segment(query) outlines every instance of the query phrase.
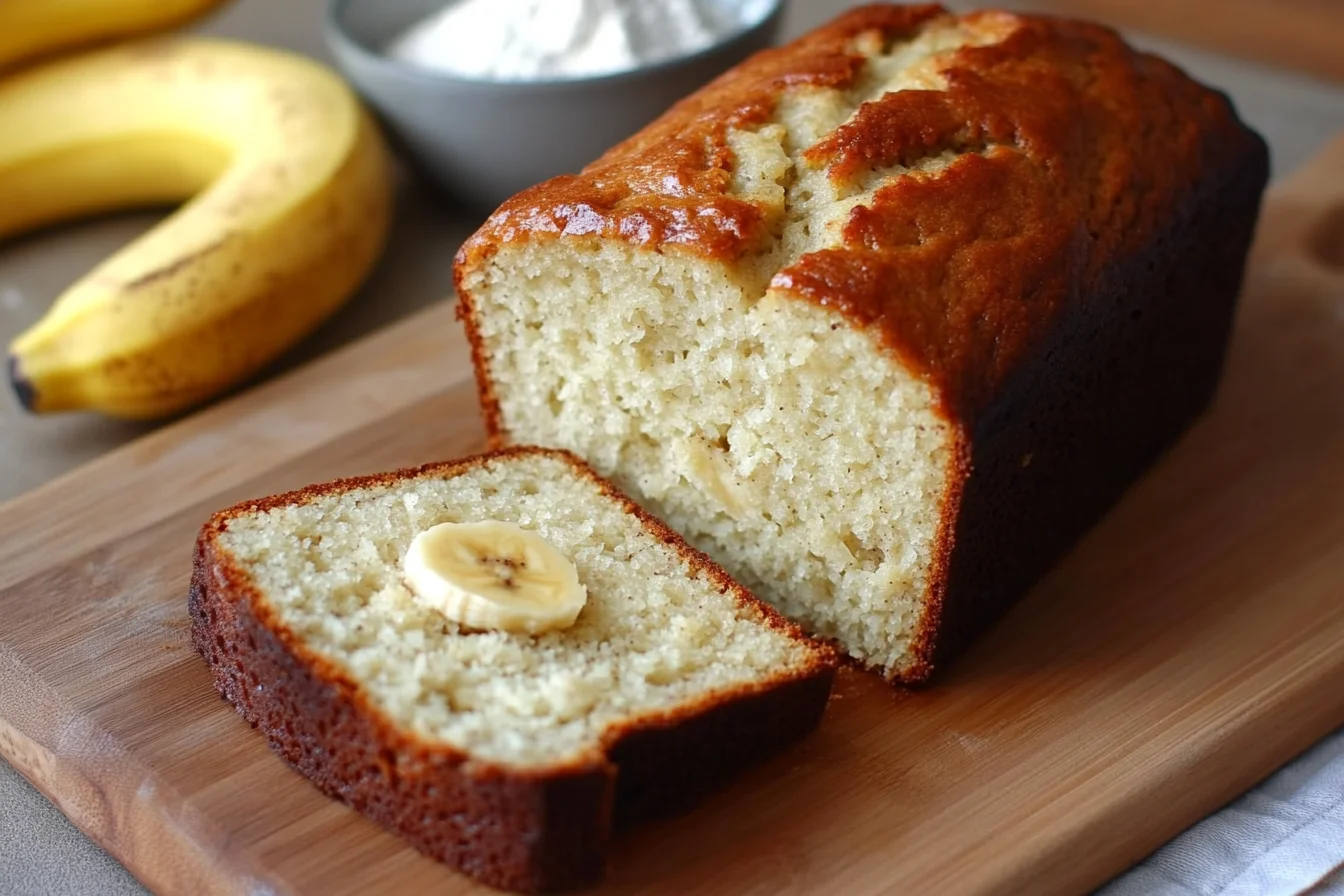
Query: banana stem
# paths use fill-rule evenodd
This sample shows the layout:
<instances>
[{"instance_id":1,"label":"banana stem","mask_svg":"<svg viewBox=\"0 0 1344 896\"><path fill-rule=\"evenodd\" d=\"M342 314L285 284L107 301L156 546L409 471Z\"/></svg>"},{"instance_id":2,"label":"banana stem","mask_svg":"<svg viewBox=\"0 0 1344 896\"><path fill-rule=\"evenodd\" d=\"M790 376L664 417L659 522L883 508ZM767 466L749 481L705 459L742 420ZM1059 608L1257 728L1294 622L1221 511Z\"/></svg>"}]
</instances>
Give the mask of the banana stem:
<instances>
[{"instance_id":1,"label":"banana stem","mask_svg":"<svg viewBox=\"0 0 1344 896\"><path fill-rule=\"evenodd\" d=\"M21 374L18 357L9 355L7 366L8 377L12 388L20 404L26 411L33 412L36 398L36 392L31 383Z\"/></svg>"}]
</instances>

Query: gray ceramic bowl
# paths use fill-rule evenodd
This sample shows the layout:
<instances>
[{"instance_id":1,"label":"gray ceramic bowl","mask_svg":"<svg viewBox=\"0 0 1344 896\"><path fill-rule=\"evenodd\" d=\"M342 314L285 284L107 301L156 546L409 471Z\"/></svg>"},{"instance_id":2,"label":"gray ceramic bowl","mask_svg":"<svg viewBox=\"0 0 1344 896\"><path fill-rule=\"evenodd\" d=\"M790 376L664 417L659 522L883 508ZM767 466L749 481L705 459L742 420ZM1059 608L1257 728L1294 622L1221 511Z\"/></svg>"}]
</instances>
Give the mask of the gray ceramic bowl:
<instances>
[{"instance_id":1,"label":"gray ceramic bowl","mask_svg":"<svg viewBox=\"0 0 1344 896\"><path fill-rule=\"evenodd\" d=\"M420 169L453 197L474 206L492 208L515 192L558 174L577 171L612 145L652 120L672 103L756 51L772 44L777 33L784 3L780 0L762 22L702 51L628 72L580 79L504 82L457 77L390 59L380 50L406 27L441 8L446 0L331 0L325 24L326 39L341 69L380 116L398 145Z\"/></svg>"}]
</instances>

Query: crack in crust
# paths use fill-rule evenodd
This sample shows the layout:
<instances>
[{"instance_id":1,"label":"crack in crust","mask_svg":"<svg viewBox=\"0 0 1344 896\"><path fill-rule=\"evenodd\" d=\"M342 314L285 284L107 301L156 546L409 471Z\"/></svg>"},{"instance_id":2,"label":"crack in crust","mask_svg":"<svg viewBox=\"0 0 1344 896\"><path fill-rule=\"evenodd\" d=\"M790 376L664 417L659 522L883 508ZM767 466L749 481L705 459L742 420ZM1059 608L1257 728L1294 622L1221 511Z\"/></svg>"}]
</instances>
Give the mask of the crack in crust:
<instances>
[{"instance_id":1,"label":"crack in crust","mask_svg":"<svg viewBox=\"0 0 1344 896\"><path fill-rule=\"evenodd\" d=\"M457 261L459 295L464 268L479 266L504 243L551 238L619 239L657 251L680 251L734 262L770 253L779 229L769 208L731 192L734 161L728 134L775 124L780 101L810 90L860 88L875 52L891 54L932 28L953 28L995 38L942 52L935 61L945 89L899 89L859 103L849 119L800 152L806 164L825 168L838 185L879 181L871 199L848 212L839 244L786 262L761 280L769 289L835 308L876 335L909 369L933 382L947 413L970 426L1029 350L1114 259L1134 254L1198 182L1223 176L1263 144L1237 121L1226 98L1193 82L1171 64L1128 48L1110 28L1043 17L987 12L951 17L938 6L875 6L853 10L790 45L759 54L673 107L649 127L609 151L578 175L555 178L508 200L462 248ZM949 151L958 157L928 176L903 176L912 166Z\"/></svg>"}]
</instances>

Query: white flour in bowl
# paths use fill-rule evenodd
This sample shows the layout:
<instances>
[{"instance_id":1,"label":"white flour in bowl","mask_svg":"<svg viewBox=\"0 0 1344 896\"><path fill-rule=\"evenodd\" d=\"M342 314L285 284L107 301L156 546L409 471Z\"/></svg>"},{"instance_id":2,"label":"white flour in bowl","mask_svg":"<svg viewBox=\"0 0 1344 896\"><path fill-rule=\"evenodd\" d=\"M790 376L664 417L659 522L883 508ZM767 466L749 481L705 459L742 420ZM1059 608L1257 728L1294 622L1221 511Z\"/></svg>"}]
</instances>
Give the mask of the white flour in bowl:
<instances>
[{"instance_id":1,"label":"white flour in bowl","mask_svg":"<svg viewBox=\"0 0 1344 896\"><path fill-rule=\"evenodd\" d=\"M770 0L457 0L405 30L388 45L386 54L401 61L465 77L509 81L592 76L620 72L704 49L722 38L760 23L776 4Z\"/></svg>"}]
</instances>

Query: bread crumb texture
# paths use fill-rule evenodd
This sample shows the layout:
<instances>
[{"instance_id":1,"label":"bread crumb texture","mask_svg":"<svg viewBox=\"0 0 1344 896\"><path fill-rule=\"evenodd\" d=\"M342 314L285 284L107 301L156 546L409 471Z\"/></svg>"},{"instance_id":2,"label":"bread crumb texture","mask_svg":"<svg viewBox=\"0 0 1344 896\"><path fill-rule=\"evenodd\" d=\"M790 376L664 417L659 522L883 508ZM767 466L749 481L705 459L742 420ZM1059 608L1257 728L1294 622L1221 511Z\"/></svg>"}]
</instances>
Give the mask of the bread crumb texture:
<instances>
[{"instance_id":1,"label":"bread crumb texture","mask_svg":"<svg viewBox=\"0 0 1344 896\"><path fill-rule=\"evenodd\" d=\"M597 757L612 726L671 711L815 664L817 648L764 620L762 610L721 587L573 466L552 454L498 457L453 476L428 473L392 484L322 494L309 501L233 517L218 540L298 639L356 679L392 722L428 741L441 742L479 759L511 767L542 768ZM401 561L414 535L436 524L487 520L507 521L537 532L573 561L590 598L572 628L537 636L462 631L445 617L418 604L402 581Z\"/></svg>"},{"instance_id":2,"label":"bread crumb texture","mask_svg":"<svg viewBox=\"0 0 1344 896\"><path fill-rule=\"evenodd\" d=\"M828 177L824 162L809 161L807 150L853 117L863 104L892 91L944 89L941 61L957 48L996 42L1011 30L1011 18L986 16L970 22L938 17L908 41L887 43L875 31L859 35L854 49L867 59L861 74L842 89L808 84L782 90L768 122L725 134L734 162L729 192L764 209L774 234L759 252L729 265L691 253L650 251L634 242L583 237L510 241L463 273L503 430L512 442L560 446L577 452L787 614L821 636L838 640L852 656L895 676L911 665L933 572L938 525L956 454L953 427L939 412L932 387L897 364L873 333L857 328L837 310L790 298L770 279L802 256L842 244L841 230L855 208L894 178L934 176L959 155L950 150L839 182Z\"/></svg>"}]
</instances>

